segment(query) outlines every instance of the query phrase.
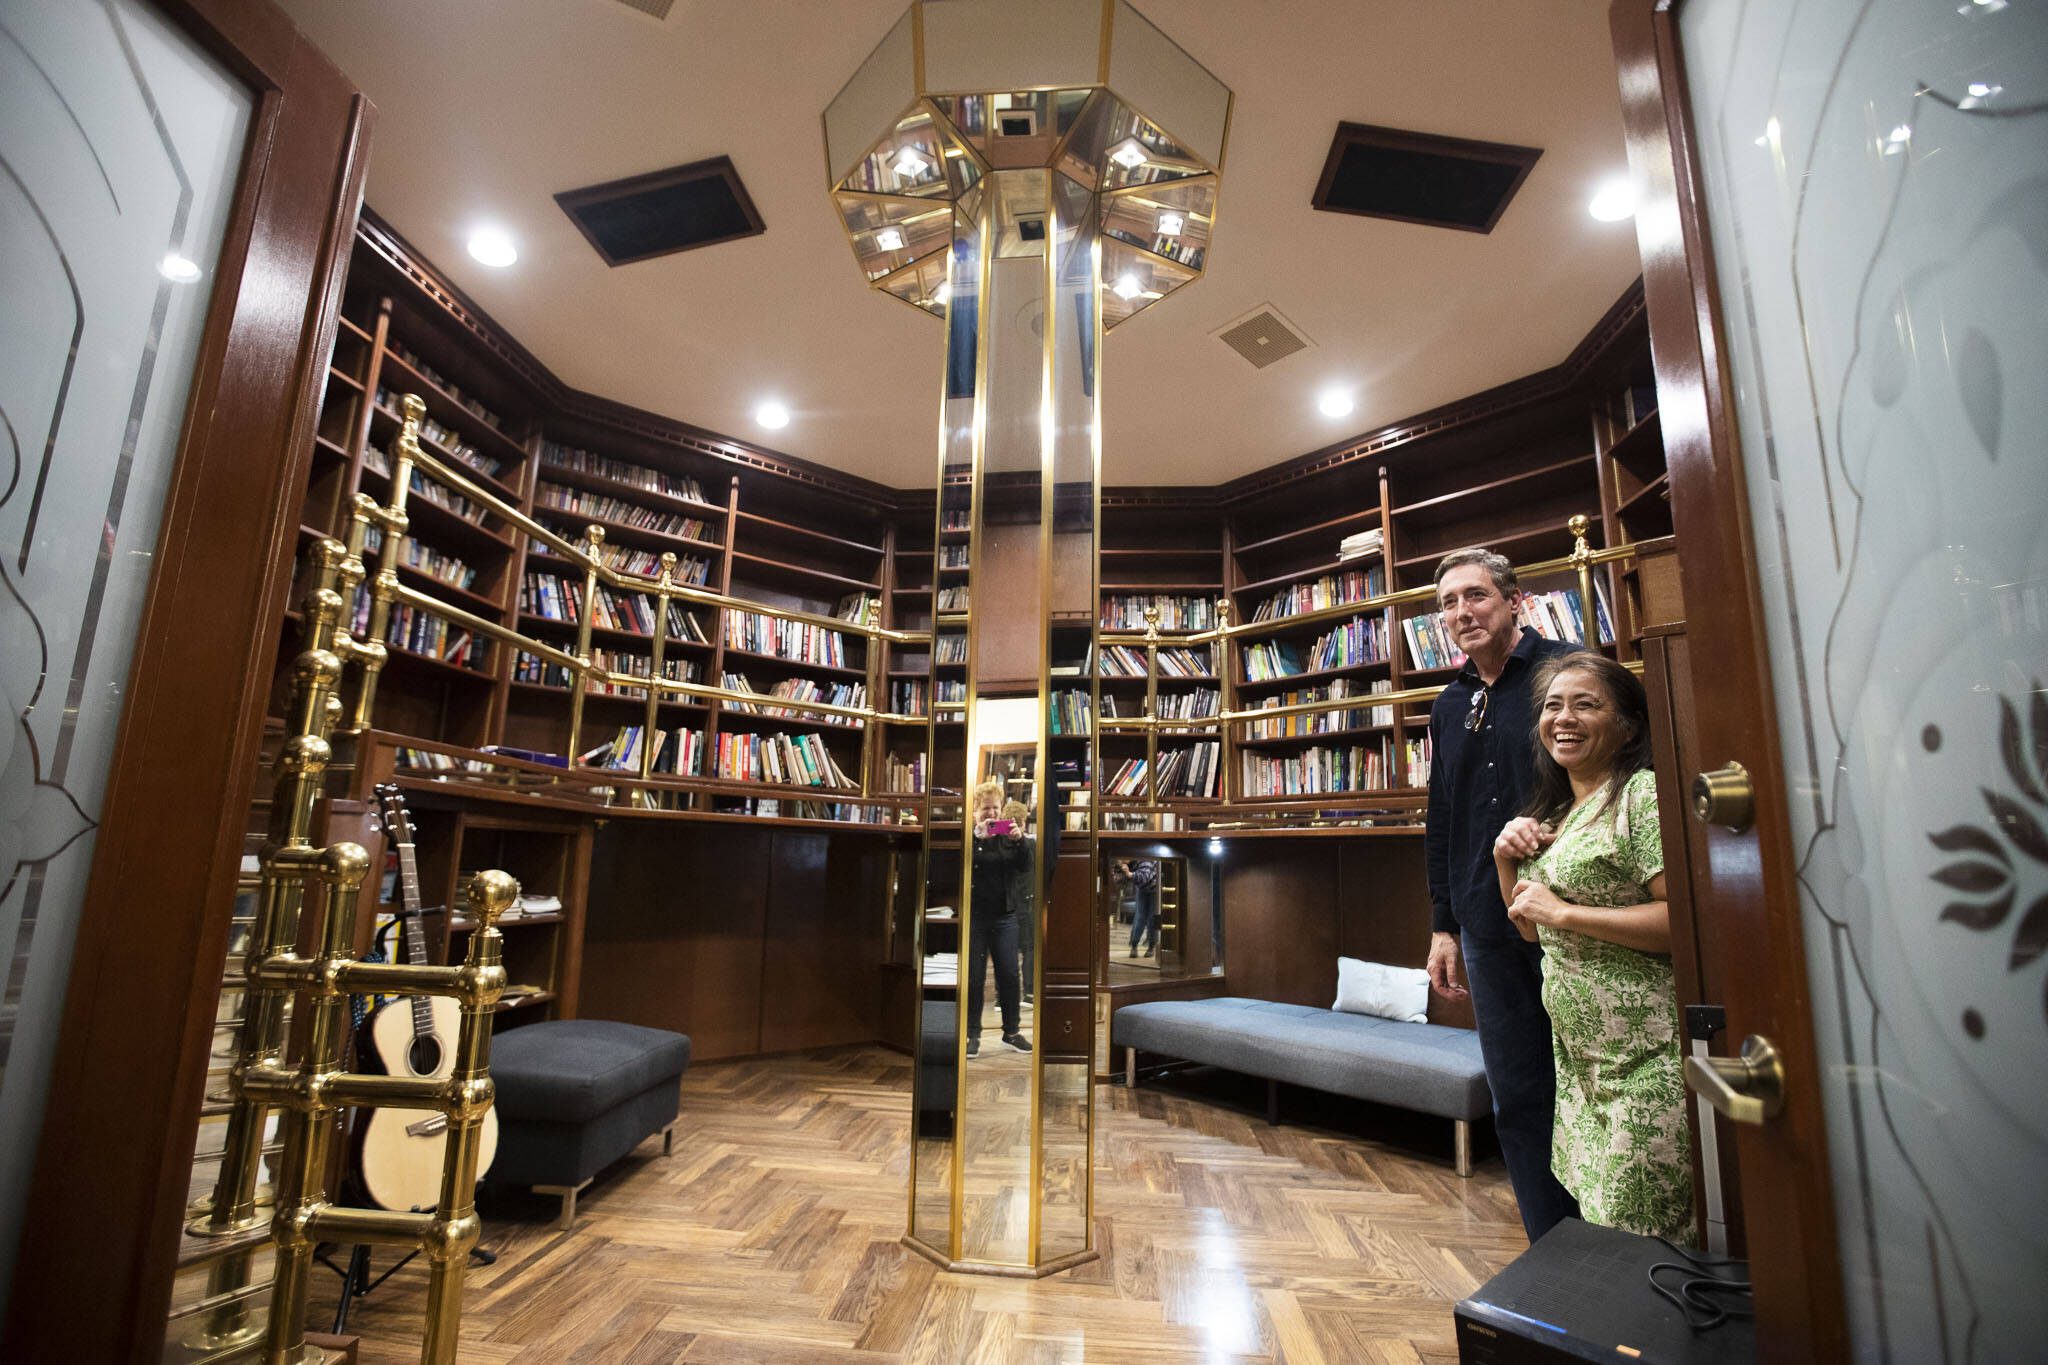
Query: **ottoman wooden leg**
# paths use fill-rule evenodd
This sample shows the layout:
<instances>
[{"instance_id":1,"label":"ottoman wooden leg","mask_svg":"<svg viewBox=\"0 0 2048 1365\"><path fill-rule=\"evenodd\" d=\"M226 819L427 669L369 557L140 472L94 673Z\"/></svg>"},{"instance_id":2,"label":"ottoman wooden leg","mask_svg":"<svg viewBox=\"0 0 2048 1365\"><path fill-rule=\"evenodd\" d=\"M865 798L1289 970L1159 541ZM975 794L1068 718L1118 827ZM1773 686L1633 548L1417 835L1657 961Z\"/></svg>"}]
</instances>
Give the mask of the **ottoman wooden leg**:
<instances>
[{"instance_id":1,"label":"ottoman wooden leg","mask_svg":"<svg viewBox=\"0 0 2048 1365\"><path fill-rule=\"evenodd\" d=\"M1125 1084L1127 1089L1136 1089L1138 1082L1138 1050L1134 1047L1126 1047Z\"/></svg>"},{"instance_id":2,"label":"ottoman wooden leg","mask_svg":"<svg viewBox=\"0 0 2048 1365\"><path fill-rule=\"evenodd\" d=\"M675 1123L673 1121L659 1130L662 1138L662 1154L664 1158L672 1156Z\"/></svg>"},{"instance_id":3,"label":"ottoman wooden leg","mask_svg":"<svg viewBox=\"0 0 2048 1365\"><path fill-rule=\"evenodd\" d=\"M1454 1142L1456 1175L1469 1179L1472 1173L1471 1160L1471 1126L1468 1120L1454 1120Z\"/></svg>"},{"instance_id":4,"label":"ottoman wooden leg","mask_svg":"<svg viewBox=\"0 0 2048 1365\"><path fill-rule=\"evenodd\" d=\"M560 1213L553 1226L561 1231L571 1227L575 1221L578 1195L593 1183L594 1176L573 1186L549 1185L536 1185L532 1187L535 1193L558 1196L561 1201Z\"/></svg>"}]
</instances>

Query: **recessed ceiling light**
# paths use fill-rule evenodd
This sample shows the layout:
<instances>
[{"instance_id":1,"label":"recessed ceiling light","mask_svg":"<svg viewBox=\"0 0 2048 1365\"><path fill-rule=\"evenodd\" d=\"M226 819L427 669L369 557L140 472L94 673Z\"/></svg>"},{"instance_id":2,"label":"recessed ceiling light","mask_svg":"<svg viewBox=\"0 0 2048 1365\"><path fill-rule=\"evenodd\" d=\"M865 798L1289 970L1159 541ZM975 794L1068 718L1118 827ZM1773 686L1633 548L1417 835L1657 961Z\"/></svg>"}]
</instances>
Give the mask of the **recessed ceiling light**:
<instances>
[{"instance_id":1,"label":"recessed ceiling light","mask_svg":"<svg viewBox=\"0 0 2048 1365\"><path fill-rule=\"evenodd\" d=\"M197 264L185 257L176 253L170 253L165 255L159 265L159 272L166 279L176 283L190 283L199 280L202 272Z\"/></svg>"},{"instance_id":2,"label":"recessed ceiling light","mask_svg":"<svg viewBox=\"0 0 2048 1365\"><path fill-rule=\"evenodd\" d=\"M787 406L778 400L763 401L756 409L754 415L758 424L768 429L780 429L788 425L791 415Z\"/></svg>"},{"instance_id":3,"label":"recessed ceiling light","mask_svg":"<svg viewBox=\"0 0 2048 1365\"><path fill-rule=\"evenodd\" d=\"M1136 136L1132 136L1125 139L1110 150L1109 155L1110 159L1128 169L1135 169L1145 164L1149 157L1146 149Z\"/></svg>"},{"instance_id":4,"label":"recessed ceiling light","mask_svg":"<svg viewBox=\"0 0 2048 1365\"><path fill-rule=\"evenodd\" d=\"M905 146L900 151L893 164L893 168L896 174L903 179L914 180L920 177L930 168L932 163L914 146Z\"/></svg>"},{"instance_id":5,"label":"recessed ceiling light","mask_svg":"<svg viewBox=\"0 0 2048 1365\"><path fill-rule=\"evenodd\" d=\"M1631 217L1635 211L1637 195L1633 183L1623 178L1606 182L1598 189L1588 205L1588 212L1597 220L1605 222L1621 221Z\"/></svg>"},{"instance_id":6,"label":"recessed ceiling light","mask_svg":"<svg viewBox=\"0 0 2048 1365\"><path fill-rule=\"evenodd\" d=\"M474 260L488 267L501 268L514 264L518 258L517 249L509 235L499 228L487 227L473 231L467 242L467 250Z\"/></svg>"},{"instance_id":7,"label":"recessed ceiling light","mask_svg":"<svg viewBox=\"0 0 2048 1365\"><path fill-rule=\"evenodd\" d=\"M1161 211L1157 221L1157 233L1162 236L1179 236L1184 228L1185 220L1183 214L1171 211Z\"/></svg>"},{"instance_id":8,"label":"recessed ceiling light","mask_svg":"<svg viewBox=\"0 0 2048 1365\"><path fill-rule=\"evenodd\" d=\"M886 251L898 251L904 248L905 242L902 232L897 228L888 226L875 234L875 244L878 249Z\"/></svg>"},{"instance_id":9,"label":"recessed ceiling light","mask_svg":"<svg viewBox=\"0 0 2048 1365\"><path fill-rule=\"evenodd\" d=\"M1355 406L1354 398L1348 390L1333 388L1325 390L1319 397L1317 404L1319 412L1328 417L1339 418L1351 415Z\"/></svg>"},{"instance_id":10,"label":"recessed ceiling light","mask_svg":"<svg viewBox=\"0 0 2048 1365\"><path fill-rule=\"evenodd\" d=\"M1126 300L1133 299L1143 292L1142 285L1135 273L1126 272L1117 279L1112 286L1112 292Z\"/></svg>"}]
</instances>

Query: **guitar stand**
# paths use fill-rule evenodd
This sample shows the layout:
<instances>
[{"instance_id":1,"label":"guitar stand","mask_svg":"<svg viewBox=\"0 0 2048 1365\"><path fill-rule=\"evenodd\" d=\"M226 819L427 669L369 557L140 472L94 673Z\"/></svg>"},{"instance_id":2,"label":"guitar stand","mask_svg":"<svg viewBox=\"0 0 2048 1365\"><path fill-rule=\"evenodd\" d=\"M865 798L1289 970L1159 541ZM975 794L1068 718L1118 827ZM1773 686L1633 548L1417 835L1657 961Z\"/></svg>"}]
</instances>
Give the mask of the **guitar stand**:
<instances>
[{"instance_id":1,"label":"guitar stand","mask_svg":"<svg viewBox=\"0 0 2048 1365\"><path fill-rule=\"evenodd\" d=\"M334 1335L342 1336L354 1301L366 1297L419 1254L417 1250L408 1253L372 1280L371 1275L370 1246L363 1243L351 1244L351 1253L346 1266L340 1265L324 1250L316 1250L315 1259L342 1278L342 1290L332 1330ZM478 1247L470 1250L471 1265L487 1266L496 1263L497 1253Z\"/></svg>"}]
</instances>

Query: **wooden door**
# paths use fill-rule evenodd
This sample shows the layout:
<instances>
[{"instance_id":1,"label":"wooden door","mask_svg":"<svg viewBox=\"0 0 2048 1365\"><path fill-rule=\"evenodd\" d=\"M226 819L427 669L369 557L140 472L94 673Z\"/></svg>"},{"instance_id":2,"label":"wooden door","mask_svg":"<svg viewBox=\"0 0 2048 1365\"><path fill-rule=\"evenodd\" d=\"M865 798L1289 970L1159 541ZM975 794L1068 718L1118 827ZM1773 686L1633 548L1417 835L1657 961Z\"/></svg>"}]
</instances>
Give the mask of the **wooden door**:
<instances>
[{"instance_id":1,"label":"wooden door","mask_svg":"<svg viewBox=\"0 0 2048 1365\"><path fill-rule=\"evenodd\" d=\"M85 646L45 662L50 687L18 719L28 728L100 712L109 741L91 775L76 761L66 790L89 790L61 848L29 848L44 891L60 879L77 885L67 906L44 897L40 942L14 946L38 1010L35 1046L51 1048L42 1075L8 1073L8 1090L42 1099L21 1127L9 1122L8 1205L0 1239L14 1260L0 1355L19 1360L156 1360L160 1355L243 840L237 813L248 809L320 394L363 177L371 107L268 0L187 0L78 6L45 1L9 7L9 37L36 67L25 81L16 57L0 81L34 148L7 208L35 202L43 226L7 247L8 286L56 303L14 320L6 392L37 388L40 363L84 359L11 419L35 418L37 548L9 546L6 561L18 575L103 555L87 599L99 611L95 658L127 651L117 677L84 665ZM107 343L109 318L140 309L145 339L130 355ZM125 232L154 233L148 255L105 246ZM189 343L173 349L165 323L192 309ZM1 658L22 663L25 640L11 619ZM101 584L136 574L121 614ZM155 520L141 545L126 543L145 511ZM113 439L79 444L111 421Z\"/></svg>"},{"instance_id":2,"label":"wooden door","mask_svg":"<svg viewBox=\"0 0 2048 1365\"><path fill-rule=\"evenodd\" d=\"M1782 1052L1782 1111L1734 1131L1762 1352L1775 1359L2029 1359L2048 1332L2048 1183L2048 1041L2041 980L2048 963L2048 540L2040 532L2048 495L2048 395L2036 379L2048 354L2048 249L2038 212L2048 182L2048 38L2037 16L2008 5L1757 7L1716 0L1618 0L1611 11L1632 169L1644 193L1637 220L1685 595L1684 669L1696 703L1686 744L1701 765L1742 764L1753 788L1753 812L1691 824L1690 906L1726 991L1728 1051L1755 1035Z\"/></svg>"}]
</instances>

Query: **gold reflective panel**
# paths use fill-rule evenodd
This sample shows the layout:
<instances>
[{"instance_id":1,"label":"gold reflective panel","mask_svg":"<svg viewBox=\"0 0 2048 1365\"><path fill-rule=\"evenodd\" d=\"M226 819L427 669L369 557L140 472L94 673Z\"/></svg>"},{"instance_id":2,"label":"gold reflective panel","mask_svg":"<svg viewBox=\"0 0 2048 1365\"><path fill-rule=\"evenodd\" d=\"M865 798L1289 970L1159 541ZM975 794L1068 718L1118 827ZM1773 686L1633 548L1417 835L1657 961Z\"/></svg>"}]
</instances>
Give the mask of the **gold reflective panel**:
<instances>
[{"instance_id":1,"label":"gold reflective panel","mask_svg":"<svg viewBox=\"0 0 2048 1365\"><path fill-rule=\"evenodd\" d=\"M920 976L908 1243L953 1269L1045 1274L1092 1256L1093 1049L1099 684L1096 674L1102 332L1198 275L1208 253L1230 92L1121 0L920 0L842 91L825 117L835 203L872 286L946 320L937 476L923 888L915 926ZM849 131L856 112L873 131Z\"/></svg>"}]
</instances>

